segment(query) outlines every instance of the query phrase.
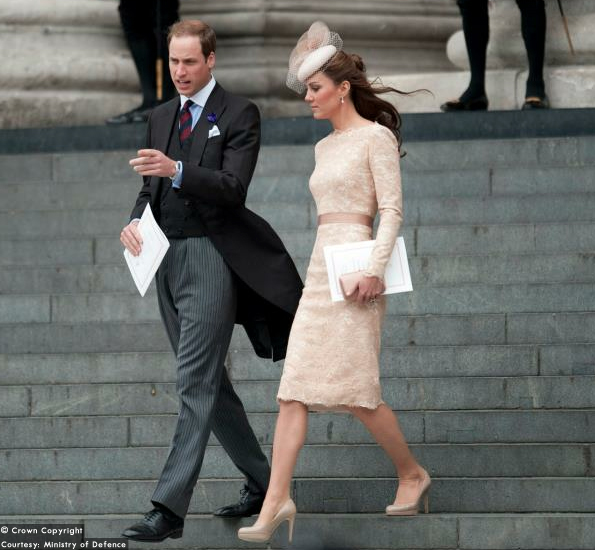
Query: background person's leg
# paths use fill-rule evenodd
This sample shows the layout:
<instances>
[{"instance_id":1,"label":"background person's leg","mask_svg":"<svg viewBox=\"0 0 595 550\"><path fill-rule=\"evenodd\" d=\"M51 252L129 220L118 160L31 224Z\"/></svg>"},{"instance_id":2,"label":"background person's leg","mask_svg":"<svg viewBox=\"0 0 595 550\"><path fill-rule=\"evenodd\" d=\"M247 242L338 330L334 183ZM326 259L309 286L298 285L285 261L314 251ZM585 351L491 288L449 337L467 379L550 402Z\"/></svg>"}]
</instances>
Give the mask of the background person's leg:
<instances>
[{"instance_id":1,"label":"background person's leg","mask_svg":"<svg viewBox=\"0 0 595 550\"><path fill-rule=\"evenodd\" d=\"M489 38L489 27L488 0L457 0L462 19L463 28L471 75L470 82L467 88L459 98L445 103L441 107L443 111L486 109L487 105L485 90L485 79L487 47Z\"/></svg>"},{"instance_id":2,"label":"background person's leg","mask_svg":"<svg viewBox=\"0 0 595 550\"><path fill-rule=\"evenodd\" d=\"M529 72L526 87L526 97L546 98L543 71L545 48L546 26L546 14L544 0L516 0L521 13L521 30L526 49L529 67Z\"/></svg>"},{"instance_id":3,"label":"background person's leg","mask_svg":"<svg viewBox=\"0 0 595 550\"><path fill-rule=\"evenodd\" d=\"M154 21L156 5L156 0L120 0L119 10L122 27L139 77L143 99L141 107L146 108L154 106L157 100L156 95L156 60L157 50L154 29Z\"/></svg>"},{"instance_id":4,"label":"background person's leg","mask_svg":"<svg viewBox=\"0 0 595 550\"><path fill-rule=\"evenodd\" d=\"M167 101L176 96L177 92L170 76L168 61L168 52L167 37L170 27L179 20L179 0L160 0L160 28L157 28L157 20L155 28L158 52L160 52L163 60L163 67L162 96L161 101Z\"/></svg>"}]
</instances>

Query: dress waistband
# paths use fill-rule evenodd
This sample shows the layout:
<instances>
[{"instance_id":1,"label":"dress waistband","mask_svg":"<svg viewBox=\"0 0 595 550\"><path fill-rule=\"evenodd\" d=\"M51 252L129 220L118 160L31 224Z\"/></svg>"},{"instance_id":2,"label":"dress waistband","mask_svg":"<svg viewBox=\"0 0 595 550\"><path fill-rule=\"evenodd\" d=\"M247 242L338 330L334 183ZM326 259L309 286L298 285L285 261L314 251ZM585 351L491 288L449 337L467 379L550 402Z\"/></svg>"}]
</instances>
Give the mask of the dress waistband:
<instances>
[{"instance_id":1,"label":"dress waistband","mask_svg":"<svg viewBox=\"0 0 595 550\"><path fill-rule=\"evenodd\" d=\"M373 219L370 215L355 213L348 213L338 212L336 213L326 213L318 216L318 225L333 223L352 223L365 225L371 228L373 227Z\"/></svg>"}]
</instances>

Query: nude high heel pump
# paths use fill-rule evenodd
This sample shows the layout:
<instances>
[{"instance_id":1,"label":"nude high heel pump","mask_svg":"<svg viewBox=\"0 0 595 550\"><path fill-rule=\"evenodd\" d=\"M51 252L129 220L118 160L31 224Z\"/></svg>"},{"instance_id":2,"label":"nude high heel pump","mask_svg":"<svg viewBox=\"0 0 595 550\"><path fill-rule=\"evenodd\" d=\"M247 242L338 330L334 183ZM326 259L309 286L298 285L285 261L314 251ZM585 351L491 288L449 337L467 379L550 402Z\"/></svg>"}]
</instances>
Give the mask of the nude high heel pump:
<instances>
[{"instance_id":1,"label":"nude high heel pump","mask_svg":"<svg viewBox=\"0 0 595 550\"><path fill-rule=\"evenodd\" d=\"M386 507L386 514L390 516L408 516L417 515L421 501L423 498L424 506L424 513L429 513L429 498L428 494L431 484L431 479L427 472L424 471L424 475L422 479L419 483L419 497L413 502L401 505L392 504Z\"/></svg>"},{"instance_id":2,"label":"nude high heel pump","mask_svg":"<svg viewBox=\"0 0 595 550\"><path fill-rule=\"evenodd\" d=\"M243 527L238 530L238 538L245 541L262 543L270 540L276 530L284 521L288 521L289 525L288 532L288 537L289 543L291 543L296 512L296 507L292 499L288 499L269 523L258 527L253 526L249 527Z\"/></svg>"}]
</instances>

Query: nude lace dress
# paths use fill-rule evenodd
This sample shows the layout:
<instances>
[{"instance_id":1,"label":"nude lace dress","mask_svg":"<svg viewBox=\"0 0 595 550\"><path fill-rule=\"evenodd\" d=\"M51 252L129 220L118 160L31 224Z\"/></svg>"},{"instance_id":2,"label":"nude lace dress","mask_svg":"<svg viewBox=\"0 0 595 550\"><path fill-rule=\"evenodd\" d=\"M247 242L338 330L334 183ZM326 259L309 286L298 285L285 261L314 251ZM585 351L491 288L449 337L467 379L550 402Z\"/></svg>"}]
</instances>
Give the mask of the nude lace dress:
<instances>
[{"instance_id":1,"label":"nude lace dress","mask_svg":"<svg viewBox=\"0 0 595 550\"><path fill-rule=\"evenodd\" d=\"M379 380L379 360L381 329L385 308L385 296L379 297L376 303L361 305L351 302L332 302L323 251L324 246L372 239L372 230L364 225L352 223L330 223L319 226L307 273L303 294L294 320L277 398L283 401L300 401L313 410L343 410L347 407L362 407L374 409L383 403ZM393 133L382 125L375 123L344 131L335 131L317 143L315 150L315 168L310 179L310 187L319 214L342 212L366 214L373 217L379 212L380 216L376 239L367 274L382 277L402 221L402 203L398 145Z\"/></svg>"}]
</instances>

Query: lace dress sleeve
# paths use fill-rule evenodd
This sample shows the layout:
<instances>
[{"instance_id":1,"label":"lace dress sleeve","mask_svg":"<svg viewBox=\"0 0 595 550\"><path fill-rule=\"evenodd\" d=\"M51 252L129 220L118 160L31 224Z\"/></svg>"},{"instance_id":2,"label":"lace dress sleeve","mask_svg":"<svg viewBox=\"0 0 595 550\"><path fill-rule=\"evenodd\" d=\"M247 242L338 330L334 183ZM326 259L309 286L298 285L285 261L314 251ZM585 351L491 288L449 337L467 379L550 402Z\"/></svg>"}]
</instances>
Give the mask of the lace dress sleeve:
<instances>
[{"instance_id":1,"label":"lace dress sleeve","mask_svg":"<svg viewBox=\"0 0 595 550\"><path fill-rule=\"evenodd\" d=\"M376 236L376 243L373 249L365 275L383 278L385 269L393 249L402 221L402 196L398 144L392 132L385 127L379 125L377 131L371 133L368 155L370 168L373 180L380 219Z\"/></svg>"}]
</instances>

